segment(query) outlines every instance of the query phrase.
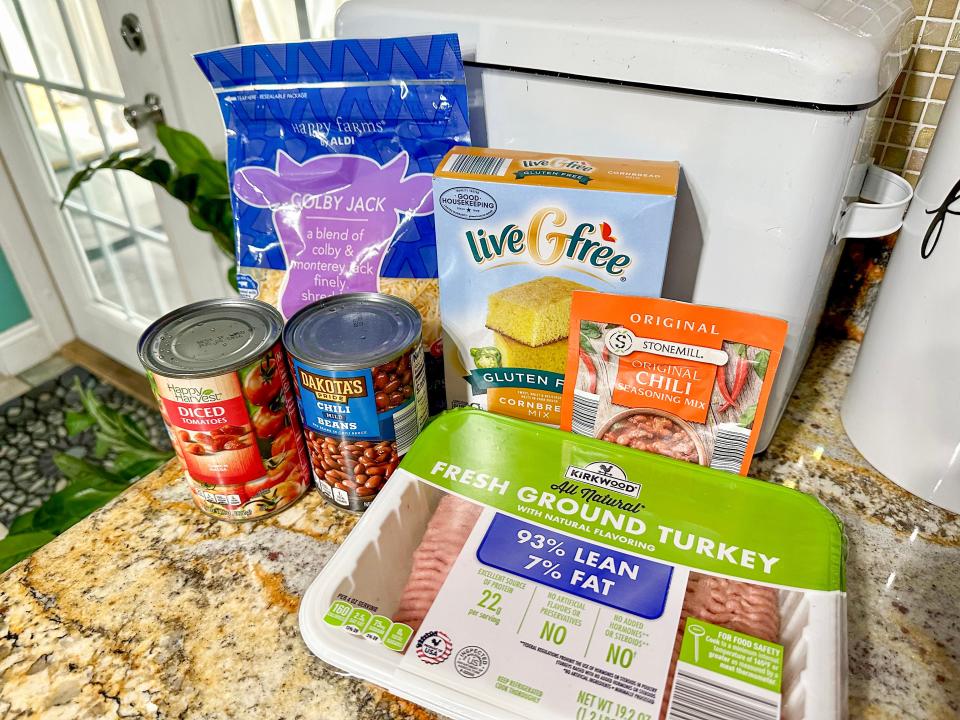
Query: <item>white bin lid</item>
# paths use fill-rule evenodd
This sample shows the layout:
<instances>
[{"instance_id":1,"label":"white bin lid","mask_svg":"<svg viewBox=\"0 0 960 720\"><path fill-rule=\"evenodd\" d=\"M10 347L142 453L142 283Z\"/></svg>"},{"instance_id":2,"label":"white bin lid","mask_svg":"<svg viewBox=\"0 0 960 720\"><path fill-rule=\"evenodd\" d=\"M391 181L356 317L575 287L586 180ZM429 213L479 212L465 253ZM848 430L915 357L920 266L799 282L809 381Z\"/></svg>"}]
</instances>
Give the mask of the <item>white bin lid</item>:
<instances>
[{"instance_id":1,"label":"white bin lid","mask_svg":"<svg viewBox=\"0 0 960 720\"><path fill-rule=\"evenodd\" d=\"M465 60L480 64L680 89L718 95L729 95L805 104L851 107L872 105L890 87L909 57L915 21L911 0L474 0L350 0L339 11L336 30L339 37L393 36L456 31L460 36Z\"/></svg>"}]
</instances>

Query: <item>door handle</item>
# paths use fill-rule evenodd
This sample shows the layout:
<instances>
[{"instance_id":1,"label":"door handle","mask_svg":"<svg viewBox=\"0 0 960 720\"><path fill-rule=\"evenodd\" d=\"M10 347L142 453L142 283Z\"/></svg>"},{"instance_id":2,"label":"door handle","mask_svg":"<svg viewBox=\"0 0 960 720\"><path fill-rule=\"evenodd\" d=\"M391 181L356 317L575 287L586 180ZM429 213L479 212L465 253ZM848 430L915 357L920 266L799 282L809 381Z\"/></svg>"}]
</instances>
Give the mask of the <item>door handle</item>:
<instances>
[{"instance_id":1,"label":"door handle","mask_svg":"<svg viewBox=\"0 0 960 720\"><path fill-rule=\"evenodd\" d=\"M123 109L124 117L127 123L135 129L139 129L151 123L164 123L164 115L163 110L159 96L154 93L149 93L145 95L143 103L127 105Z\"/></svg>"}]
</instances>

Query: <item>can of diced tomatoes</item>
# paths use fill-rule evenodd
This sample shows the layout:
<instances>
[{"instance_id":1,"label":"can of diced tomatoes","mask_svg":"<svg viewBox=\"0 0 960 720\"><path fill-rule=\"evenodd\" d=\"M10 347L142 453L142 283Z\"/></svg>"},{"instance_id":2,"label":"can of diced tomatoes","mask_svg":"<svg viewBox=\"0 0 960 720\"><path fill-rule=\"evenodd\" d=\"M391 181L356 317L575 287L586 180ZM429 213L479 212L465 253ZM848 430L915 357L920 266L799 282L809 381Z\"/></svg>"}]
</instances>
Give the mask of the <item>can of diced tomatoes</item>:
<instances>
[{"instance_id":1,"label":"can of diced tomatoes","mask_svg":"<svg viewBox=\"0 0 960 720\"><path fill-rule=\"evenodd\" d=\"M405 300L379 293L365 292L332 296L306 307L289 319L282 337L290 362L316 485L327 500L339 508L361 513L371 503L425 424L428 414L424 361L421 345L421 319L417 310Z\"/></svg>"},{"instance_id":2,"label":"can of diced tomatoes","mask_svg":"<svg viewBox=\"0 0 960 720\"><path fill-rule=\"evenodd\" d=\"M183 464L191 493L198 508L210 516L232 522L259 520L286 509L302 497L309 487L309 465L281 337L284 319L275 308L259 301L239 298L196 302L173 311L150 325L139 340L138 353L156 397L175 450Z\"/></svg>"}]
</instances>

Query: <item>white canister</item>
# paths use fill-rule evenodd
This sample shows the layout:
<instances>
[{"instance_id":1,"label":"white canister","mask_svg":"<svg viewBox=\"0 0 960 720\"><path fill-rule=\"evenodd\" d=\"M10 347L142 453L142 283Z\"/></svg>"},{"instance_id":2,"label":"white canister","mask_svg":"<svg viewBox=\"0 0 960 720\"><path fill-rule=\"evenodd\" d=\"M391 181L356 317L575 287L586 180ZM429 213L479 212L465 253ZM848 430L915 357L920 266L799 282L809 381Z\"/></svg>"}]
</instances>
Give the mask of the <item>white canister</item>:
<instances>
[{"instance_id":1,"label":"white canister","mask_svg":"<svg viewBox=\"0 0 960 720\"><path fill-rule=\"evenodd\" d=\"M875 468L901 487L943 508L960 513L960 97L948 102L892 256L841 409L841 420L854 445Z\"/></svg>"}]
</instances>

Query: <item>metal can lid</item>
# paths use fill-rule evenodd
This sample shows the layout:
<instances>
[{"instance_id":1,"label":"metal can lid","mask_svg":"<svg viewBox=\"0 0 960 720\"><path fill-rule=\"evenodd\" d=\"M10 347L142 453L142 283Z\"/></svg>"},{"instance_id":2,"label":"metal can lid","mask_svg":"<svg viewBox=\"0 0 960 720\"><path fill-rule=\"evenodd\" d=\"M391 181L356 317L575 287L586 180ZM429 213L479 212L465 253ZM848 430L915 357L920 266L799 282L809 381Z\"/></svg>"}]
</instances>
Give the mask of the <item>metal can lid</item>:
<instances>
[{"instance_id":1,"label":"metal can lid","mask_svg":"<svg viewBox=\"0 0 960 720\"><path fill-rule=\"evenodd\" d=\"M145 368L161 376L178 378L205 377L236 370L249 364L275 344L280 339L283 327L283 318L279 311L265 303L251 299L237 298L203 301L183 306L161 317L145 330L138 344L138 355Z\"/></svg>"},{"instance_id":2,"label":"metal can lid","mask_svg":"<svg viewBox=\"0 0 960 720\"><path fill-rule=\"evenodd\" d=\"M373 292L358 292L332 296L304 308L290 318L283 333L284 344L288 352L300 360L322 368L334 370L351 370L374 367L393 360L414 344L421 341L421 318L419 312L409 303L397 297Z\"/></svg>"}]
</instances>

